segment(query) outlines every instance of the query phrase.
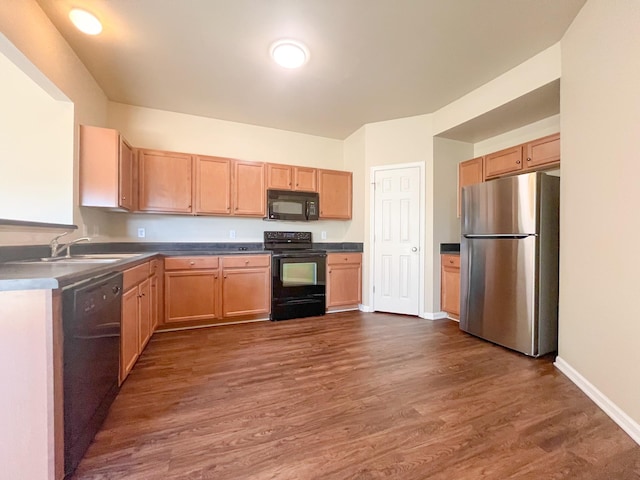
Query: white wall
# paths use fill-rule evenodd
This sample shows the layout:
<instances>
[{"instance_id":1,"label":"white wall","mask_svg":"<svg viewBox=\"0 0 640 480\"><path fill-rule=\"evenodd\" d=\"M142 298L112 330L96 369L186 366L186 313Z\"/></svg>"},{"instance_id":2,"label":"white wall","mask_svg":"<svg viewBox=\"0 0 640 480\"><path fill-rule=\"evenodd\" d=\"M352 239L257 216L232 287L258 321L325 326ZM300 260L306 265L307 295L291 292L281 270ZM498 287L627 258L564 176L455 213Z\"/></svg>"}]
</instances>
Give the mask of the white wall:
<instances>
[{"instance_id":1,"label":"white wall","mask_svg":"<svg viewBox=\"0 0 640 480\"><path fill-rule=\"evenodd\" d=\"M640 56L640 3L636 0L588 0L562 39L561 120L562 142L560 293L559 329L559 356L634 420L640 424L640 305L638 301L640 261L637 245L640 234L640 189L639 185L640 173Z\"/></svg>"},{"instance_id":2,"label":"white wall","mask_svg":"<svg viewBox=\"0 0 640 480\"><path fill-rule=\"evenodd\" d=\"M0 75L2 82L0 93L0 194L0 218L5 219L49 223L69 224L73 223L73 104L60 93L53 85L40 75L37 69L0 33ZM33 80L22 68L37 75ZM44 88L37 81L46 81Z\"/></svg>"},{"instance_id":3,"label":"white wall","mask_svg":"<svg viewBox=\"0 0 640 480\"><path fill-rule=\"evenodd\" d=\"M344 165L343 142L339 140L202 117L121 104L111 102L109 106L109 126L120 131L131 144L138 147L226 157L252 161L302 165L328 169L351 170L350 165ZM198 217L179 215L107 213L88 226L89 233L99 232L99 241L210 241L261 242L263 230L307 230L313 233L314 241L320 240L321 232L326 232L328 242L342 242L350 222L324 220L306 223L290 222L266 222L261 219L230 217ZM143 227L146 231L146 238L137 239L137 229ZM361 235L351 232L352 241L362 241ZM229 230L236 230L236 240L230 239Z\"/></svg>"},{"instance_id":4,"label":"white wall","mask_svg":"<svg viewBox=\"0 0 640 480\"><path fill-rule=\"evenodd\" d=\"M82 63L41 9L35 0L10 0L0 2L0 32L49 80L73 103L74 115L74 127L73 131L77 132L77 124L82 123L97 125L106 125L107 113L107 97ZM38 244L47 243L57 231L48 231L25 229L14 229L2 228L0 232L0 245L15 244ZM74 188L73 189L74 206L77 204L77 137L69 139L71 132L62 140L73 144L73 156L67 160L73 167ZM81 226L78 237L82 232L83 217L101 216L100 212L93 211L81 212L78 208L74 207L73 222ZM70 168L68 164L61 169Z\"/></svg>"}]
</instances>

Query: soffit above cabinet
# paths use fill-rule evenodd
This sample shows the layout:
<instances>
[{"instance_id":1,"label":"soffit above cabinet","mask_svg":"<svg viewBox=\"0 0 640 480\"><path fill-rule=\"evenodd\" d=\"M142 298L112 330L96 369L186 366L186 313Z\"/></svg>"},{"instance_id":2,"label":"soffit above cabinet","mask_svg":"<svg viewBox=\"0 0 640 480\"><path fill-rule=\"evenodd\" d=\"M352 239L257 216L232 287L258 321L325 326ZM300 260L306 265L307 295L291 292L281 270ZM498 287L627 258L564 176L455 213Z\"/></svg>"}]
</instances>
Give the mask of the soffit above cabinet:
<instances>
[{"instance_id":1,"label":"soffit above cabinet","mask_svg":"<svg viewBox=\"0 0 640 480\"><path fill-rule=\"evenodd\" d=\"M560 78L522 96L470 120L438 134L437 136L449 139L471 143L476 143L530 124L560 113Z\"/></svg>"}]
</instances>

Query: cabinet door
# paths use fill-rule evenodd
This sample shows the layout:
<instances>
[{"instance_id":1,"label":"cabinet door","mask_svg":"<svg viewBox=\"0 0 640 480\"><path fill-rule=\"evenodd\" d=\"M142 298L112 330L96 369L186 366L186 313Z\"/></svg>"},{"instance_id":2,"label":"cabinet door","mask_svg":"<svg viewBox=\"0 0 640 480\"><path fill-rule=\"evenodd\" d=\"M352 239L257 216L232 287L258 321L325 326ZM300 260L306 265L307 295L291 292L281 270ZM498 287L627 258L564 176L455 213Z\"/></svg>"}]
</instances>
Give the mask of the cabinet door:
<instances>
[{"instance_id":1,"label":"cabinet door","mask_svg":"<svg viewBox=\"0 0 640 480\"><path fill-rule=\"evenodd\" d=\"M469 185L480 183L483 181L483 163L484 157L480 157L459 163L458 170L458 199L457 214L460 218L461 210L461 200L462 188Z\"/></svg>"},{"instance_id":2,"label":"cabinet door","mask_svg":"<svg viewBox=\"0 0 640 480\"><path fill-rule=\"evenodd\" d=\"M523 147L520 145L518 146L499 151L485 156L484 165L484 178L487 179L499 176L508 173L517 172L523 168L522 161L522 153Z\"/></svg>"},{"instance_id":3,"label":"cabinet door","mask_svg":"<svg viewBox=\"0 0 640 480\"><path fill-rule=\"evenodd\" d=\"M318 170L318 185L320 208L320 218L345 219L352 219L352 172L325 170Z\"/></svg>"},{"instance_id":4,"label":"cabinet door","mask_svg":"<svg viewBox=\"0 0 640 480\"><path fill-rule=\"evenodd\" d=\"M130 211L136 209L134 194L134 153L132 147L120 136L119 161L119 205L123 208Z\"/></svg>"},{"instance_id":5,"label":"cabinet door","mask_svg":"<svg viewBox=\"0 0 640 480\"><path fill-rule=\"evenodd\" d=\"M306 191L317 192L317 171L315 168L297 167L293 167L293 172L294 182L293 189L300 191Z\"/></svg>"},{"instance_id":6,"label":"cabinet door","mask_svg":"<svg viewBox=\"0 0 640 480\"><path fill-rule=\"evenodd\" d=\"M156 329L158 324L159 316L159 292L158 288L159 282L159 274L154 274L150 279L150 297L151 319L151 335Z\"/></svg>"},{"instance_id":7,"label":"cabinet door","mask_svg":"<svg viewBox=\"0 0 640 480\"><path fill-rule=\"evenodd\" d=\"M243 268L241 269L223 269L222 299L223 317L234 317L246 315L264 314L268 314L270 310L271 291L270 284L270 268Z\"/></svg>"},{"instance_id":8,"label":"cabinet door","mask_svg":"<svg viewBox=\"0 0 640 480\"><path fill-rule=\"evenodd\" d=\"M355 264L333 265L328 266L327 291L327 308L343 306L354 306L361 303L361 263Z\"/></svg>"},{"instance_id":9,"label":"cabinet door","mask_svg":"<svg viewBox=\"0 0 640 480\"><path fill-rule=\"evenodd\" d=\"M228 215L231 211L231 160L227 158L195 156L196 174L196 213L203 214Z\"/></svg>"},{"instance_id":10,"label":"cabinet door","mask_svg":"<svg viewBox=\"0 0 640 480\"><path fill-rule=\"evenodd\" d=\"M141 354L150 338L151 334L151 303L150 280L147 279L141 283L138 288L139 293L138 297L139 301L138 303L139 307L139 321L138 354Z\"/></svg>"},{"instance_id":11,"label":"cabinet door","mask_svg":"<svg viewBox=\"0 0 640 480\"><path fill-rule=\"evenodd\" d=\"M271 164L266 164L267 174L267 189L290 190L293 188L292 182L292 167L287 165Z\"/></svg>"},{"instance_id":12,"label":"cabinet door","mask_svg":"<svg viewBox=\"0 0 640 480\"><path fill-rule=\"evenodd\" d=\"M441 255L441 310L457 318L460 312L460 277L459 256L455 255Z\"/></svg>"},{"instance_id":13,"label":"cabinet door","mask_svg":"<svg viewBox=\"0 0 640 480\"><path fill-rule=\"evenodd\" d=\"M525 146L525 167L530 168L545 165L557 163L560 161L560 134L555 134L527 143Z\"/></svg>"},{"instance_id":14,"label":"cabinet door","mask_svg":"<svg viewBox=\"0 0 640 480\"><path fill-rule=\"evenodd\" d=\"M219 317L218 282L218 271L206 270L194 271L175 271L165 272L165 323L176 323L185 321L214 319Z\"/></svg>"},{"instance_id":15,"label":"cabinet door","mask_svg":"<svg viewBox=\"0 0 640 480\"><path fill-rule=\"evenodd\" d=\"M139 210L144 211L190 213L192 209L192 159L190 155L168 152L140 150L138 154L139 174Z\"/></svg>"},{"instance_id":16,"label":"cabinet door","mask_svg":"<svg viewBox=\"0 0 640 480\"><path fill-rule=\"evenodd\" d=\"M138 286L134 286L123 294L122 299L121 338L120 378L120 384L124 381L130 371L138 358L138 342L139 335L138 330L139 322L138 297L139 293Z\"/></svg>"},{"instance_id":17,"label":"cabinet door","mask_svg":"<svg viewBox=\"0 0 640 480\"><path fill-rule=\"evenodd\" d=\"M233 215L240 215L264 217L266 213L265 212L266 193L265 188L265 167L263 163L235 161L234 166L234 206Z\"/></svg>"}]
</instances>

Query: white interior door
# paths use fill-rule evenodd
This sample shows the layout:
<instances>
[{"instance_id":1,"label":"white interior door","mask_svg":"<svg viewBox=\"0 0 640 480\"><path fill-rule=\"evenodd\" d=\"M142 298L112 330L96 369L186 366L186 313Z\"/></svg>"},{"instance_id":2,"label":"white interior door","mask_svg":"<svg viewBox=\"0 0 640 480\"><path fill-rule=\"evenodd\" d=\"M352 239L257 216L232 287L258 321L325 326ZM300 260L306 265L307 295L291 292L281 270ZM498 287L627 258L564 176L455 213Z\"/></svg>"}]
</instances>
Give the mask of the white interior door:
<instances>
[{"instance_id":1,"label":"white interior door","mask_svg":"<svg viewBox=\"0 0 640 480\"><path fill-rule=\"evenodd\" d=\"M419 315L420 261L420 168L415 166L401 168L375 171L374 176L375 189L374 196L374 310L413 315Z\"/></svg>"}]
</instances>

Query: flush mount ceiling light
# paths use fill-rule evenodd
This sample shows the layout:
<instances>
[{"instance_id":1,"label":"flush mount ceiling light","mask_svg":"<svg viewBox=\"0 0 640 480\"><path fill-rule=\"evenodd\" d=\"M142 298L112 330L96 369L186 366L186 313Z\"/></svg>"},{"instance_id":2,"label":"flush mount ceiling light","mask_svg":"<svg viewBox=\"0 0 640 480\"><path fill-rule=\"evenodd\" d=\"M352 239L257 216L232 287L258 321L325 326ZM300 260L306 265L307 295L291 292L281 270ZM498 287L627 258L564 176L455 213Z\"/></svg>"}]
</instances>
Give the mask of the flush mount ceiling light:
<instances>
[{"instance_id":1,"label":"flush mount ceiling light","mask_svg":"<svg viewBox=\"0 0 640 480\"><path fill-rule=\"evenodd\" d=\"M288 39L277 41L271 45L270 53L275 62L281 66L290 69L299 68L307 62L309 57L309 52L305 45L297 41Z\"/></svg>"},{"instance_id":2,"label":"flush mount ceiling light","mask_svg":"<svg viewBox=\"0 0 640 480\"><path fill-rule=\"evenodd\" d=\"M69 12L69 17L75 26L84 33L91 35L96 35L102 32L102 25L98 19L92 14L84 10L74 8Z\"/></svg>"}]
</instances>

